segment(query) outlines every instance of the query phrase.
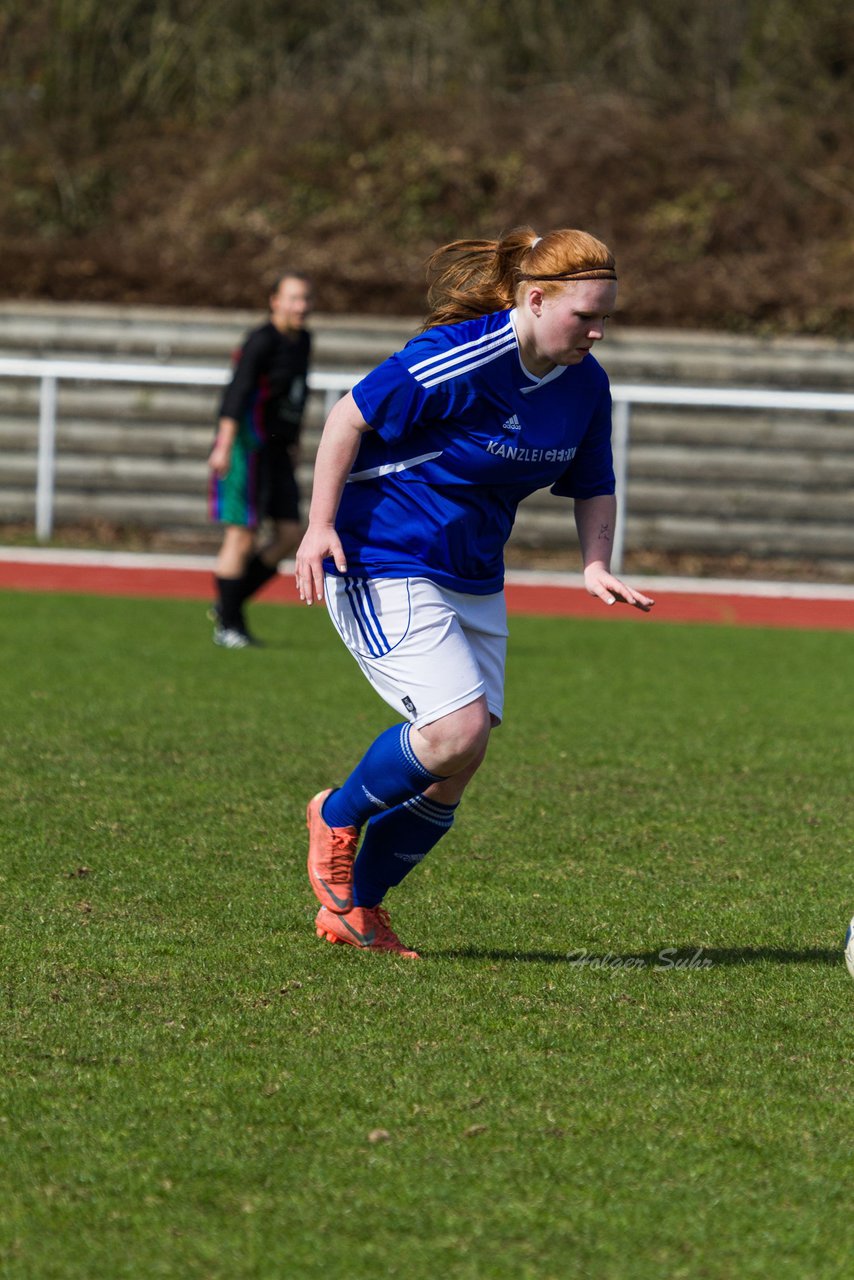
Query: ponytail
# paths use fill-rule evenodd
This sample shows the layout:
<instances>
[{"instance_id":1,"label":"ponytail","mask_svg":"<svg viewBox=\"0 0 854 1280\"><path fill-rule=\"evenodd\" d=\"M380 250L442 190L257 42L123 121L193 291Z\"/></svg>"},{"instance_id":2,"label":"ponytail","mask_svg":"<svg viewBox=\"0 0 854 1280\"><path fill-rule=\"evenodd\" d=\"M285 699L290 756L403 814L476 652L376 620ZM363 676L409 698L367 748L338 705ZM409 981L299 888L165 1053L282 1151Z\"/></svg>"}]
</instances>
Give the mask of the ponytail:
<instances>
[{"instance_id":1,"label":"ponytail","mask_svg":"<svg viewBox=\"0 0 854 1280\"><path fill-rule=\"evenodd\" d=\"M459 322L515 306L526 282L542 282L546 293L557 293L561 283L574 280L617 279L614 258L607 246L586 232L573 230L558 230L539 237L529 225L514 229L498 240L457 240L437 249L427 261L428 301L429 313L424 323L424 329Z\"/></svg>"}]
</instances>

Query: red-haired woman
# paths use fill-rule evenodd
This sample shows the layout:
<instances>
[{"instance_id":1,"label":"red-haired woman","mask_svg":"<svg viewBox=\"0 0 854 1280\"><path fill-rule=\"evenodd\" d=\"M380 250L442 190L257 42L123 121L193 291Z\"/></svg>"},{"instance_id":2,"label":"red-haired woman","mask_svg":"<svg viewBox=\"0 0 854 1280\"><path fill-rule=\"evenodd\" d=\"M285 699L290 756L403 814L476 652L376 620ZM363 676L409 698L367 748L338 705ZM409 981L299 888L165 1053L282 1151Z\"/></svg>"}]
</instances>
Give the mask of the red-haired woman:
<instances>
[{"instance_id":1,"label":"red-haired woman","mask_svg":"<svg viewBox=\"0 0 854 1280\"><path fill-rule=\"evenodd\" d=\"M587 590L609 606L620 601L647 612L654 602L609 573L616 514L608 378L591 353L614 309L618 284L613 256L604 244L581 230L555 230L541 237L525 226L496 241L459 240L435 252L428 266L430 312L424 331L360 382L330 413L319 447L308 528L295 559L298 591L308 605L325 597L334 625L375 690L406 719L381 733L340 788L323 790L308 803L309 878L320 904L315 931L330 941L415 956L393 933L383 902L387 889L399 883L449 829L464 789L484 759L491 730L501 722L507 628L503 588L503 552L520 501L542 486L573 500Z\"/></svg>"}]
</instances>

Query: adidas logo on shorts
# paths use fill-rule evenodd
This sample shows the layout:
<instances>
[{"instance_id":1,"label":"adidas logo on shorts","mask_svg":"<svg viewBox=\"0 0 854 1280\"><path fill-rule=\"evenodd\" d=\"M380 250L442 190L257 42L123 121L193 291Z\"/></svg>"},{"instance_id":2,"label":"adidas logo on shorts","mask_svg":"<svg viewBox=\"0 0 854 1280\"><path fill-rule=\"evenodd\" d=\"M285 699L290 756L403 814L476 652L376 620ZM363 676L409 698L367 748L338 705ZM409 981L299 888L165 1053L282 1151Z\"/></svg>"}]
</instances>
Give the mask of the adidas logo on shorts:
<instances>
[{"instance_id":1,"label":"adidas logo on shorts","mask_svg":"<svg viewBox=\"0 0 854 1280\"><path fill-rule=\"evenodd\" d=\"M517 414L514 414L502 424L503 429L513 431L520 431L522 426Z\"/></svg>"}]
</instances>

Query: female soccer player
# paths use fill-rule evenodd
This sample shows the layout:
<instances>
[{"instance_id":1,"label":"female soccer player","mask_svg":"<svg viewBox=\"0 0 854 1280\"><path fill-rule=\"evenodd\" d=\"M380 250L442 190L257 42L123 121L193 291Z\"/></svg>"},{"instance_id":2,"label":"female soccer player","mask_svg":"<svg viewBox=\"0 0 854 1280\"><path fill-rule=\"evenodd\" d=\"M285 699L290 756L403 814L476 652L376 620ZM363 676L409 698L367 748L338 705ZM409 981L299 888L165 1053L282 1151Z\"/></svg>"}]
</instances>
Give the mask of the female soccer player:
<instances>
[{"instance_id":1,"label":"female soccer player","mask_svg":"<svg viewBox=\"0 0 854 1280\"><path fill-rule=\"evenodd\" d=\"M620 601L648 612L654 601L611 576L609 565L616 510L610 436L610 396L607 375L591 354L616 303L615 261L607 246L580 230L555 230L541 237L525 226L496 241L460 240L435 251L428 265L430 313L423 332L356 385L331 411L318 450L309 525L296 556L296 583L303 602L326 601L334 625L374 689L406 719L381 733L340 788L322 790L307 806L309 880L320 903L315 929L321 939L416 957L393 933L382 900L450 829L463 791L484 759L491 729L501 722L507 626L503 587L503 552L520 501L541 486L573 499L587 590L608 605Z\"/></svg>"},{"instance_id":2,"label":"female soccer player","mask_svg":"<svg viewBox=\"0 0 854 1280\"><path fill-rule=\"evenodd\" d=\"M305 276L289 271L279 277L269 297L270 317L266 324L249 332L237 356L233 376L223 396L216 440L209 456L211 517L224 525L223 539L217 560L215 578L217 601L213 609L214 643L227 649L240 649L257 644L246 627L244 604L277 573L278 563L297 547L301 533L298 487L295 472L302 418L308 394L307 381L312 339L304 324L311 307L311 284ZM270 536L259 546L257 535L259 521L270 521Z\"/></svg>"}]
</instances>

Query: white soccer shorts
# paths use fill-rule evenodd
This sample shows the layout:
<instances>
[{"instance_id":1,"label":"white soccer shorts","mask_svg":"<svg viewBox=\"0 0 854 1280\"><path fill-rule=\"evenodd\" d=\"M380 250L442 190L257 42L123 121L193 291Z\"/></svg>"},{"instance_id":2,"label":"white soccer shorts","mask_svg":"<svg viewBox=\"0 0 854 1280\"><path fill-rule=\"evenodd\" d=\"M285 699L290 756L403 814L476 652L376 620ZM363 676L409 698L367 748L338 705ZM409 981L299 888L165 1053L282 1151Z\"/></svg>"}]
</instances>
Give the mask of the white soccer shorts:
<instances>
[{"instance_id":1,"label":"white soccer shorts","mask_svg":"<svg viewBox=\"0 0 854 1280\"><path fill-rule=\"evenodd\" d=\"M389 705L406 716L415 727L425 726L485 695L489 711L500 721L502 717L507 633L506 603L503 592L482 596L455 592L424 578L373 578L325 575L326 604L337 631L375 690Z\"/></svg>"}]
</instances>

